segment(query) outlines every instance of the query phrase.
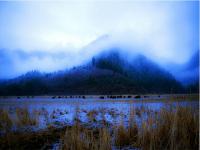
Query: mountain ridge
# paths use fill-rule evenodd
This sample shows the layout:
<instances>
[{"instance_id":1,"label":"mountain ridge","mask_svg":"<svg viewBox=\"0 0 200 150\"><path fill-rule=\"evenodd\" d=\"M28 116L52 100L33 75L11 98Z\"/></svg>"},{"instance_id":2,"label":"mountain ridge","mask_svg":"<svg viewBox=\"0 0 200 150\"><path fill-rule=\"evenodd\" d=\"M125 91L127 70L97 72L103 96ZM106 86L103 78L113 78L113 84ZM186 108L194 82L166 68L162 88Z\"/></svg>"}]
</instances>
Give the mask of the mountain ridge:
<instances>
[{"instance_id":1,"label":"mountain ridge","mask_svg":"<svg viewBox=\"0 0 200 150\"><path fill-rule=\"evenodd\" d=\"M61 71L56 73L52 73L44 74L37 72L32 72L33 76L32 77L30 72L23 76L19 77L15 79L5 81L4 83L0 85L0 95L37 95L60 94L119 94L158 93L183 92L183 88L179 82L169 73L165 70L160 67L152 61L142 55L136 55L133 59L127 60L120 54L118 50L113 49L112 51L102 53L92 58L92 60L84 65L75 67L69 70Z\"/></svg>"}]
</instances>

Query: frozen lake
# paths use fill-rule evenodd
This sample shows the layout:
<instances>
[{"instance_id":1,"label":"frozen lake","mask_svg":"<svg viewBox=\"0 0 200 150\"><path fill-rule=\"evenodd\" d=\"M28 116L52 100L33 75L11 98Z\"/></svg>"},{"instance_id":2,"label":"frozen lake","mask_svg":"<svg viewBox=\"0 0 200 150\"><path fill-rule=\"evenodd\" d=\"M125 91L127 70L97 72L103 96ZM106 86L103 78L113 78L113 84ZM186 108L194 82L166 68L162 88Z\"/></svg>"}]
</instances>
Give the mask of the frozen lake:
<instances>
[{"instance_id":1,"label":"frozen lake","mask_svg":"<svg viewBox=\"0 0 200 150\"><path fill-rule=\"evenodd\" d=\"M138 98L131 97L133 98L118 98L114 99L110 98L93 96L81 98L51 97L20 97L0 98L0 109L6 110L11 117L15 119L16 117L16 110L20 108L28 110L31 117L37 114L38 122L38 126L35 128L39 129L44 128L50 125L54 125L61 126L68 124L72 124L75 117L79 119L81 123L87 124L92 122L92 125L97 125L99 121L105 120L110 124L114 123L118 123L122 120L126 123L130 114L130 110L134 108L135 110L140 109L140 110L144 108L155 111L159 111L162 107L166 107L170 104L175 105L190 106L195 109L199 109L199 101L194 99L192 100L182 99L176 100L168 100L170 96L164 95L161 96L155 95L151 96L147 96ZM144 115L141 117L145 117Z\"/></svg>"}]
</instances>

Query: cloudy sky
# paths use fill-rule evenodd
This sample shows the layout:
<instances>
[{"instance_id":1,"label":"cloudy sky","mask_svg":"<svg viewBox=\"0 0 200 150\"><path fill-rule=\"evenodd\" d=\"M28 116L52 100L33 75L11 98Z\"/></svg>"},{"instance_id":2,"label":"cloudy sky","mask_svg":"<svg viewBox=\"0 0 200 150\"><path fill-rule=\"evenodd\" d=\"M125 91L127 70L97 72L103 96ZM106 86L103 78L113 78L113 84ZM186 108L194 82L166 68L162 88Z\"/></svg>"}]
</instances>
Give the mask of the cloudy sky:
<instances>
[{"instance_id":1,"label":"cloudy sky","mask_svg":"<svg viewBox=\"0 0 200 150\"><path fill-rule=\"evenodd\" d=\"M194 52L198 50L199 36L198 25L198 2L165 2L157 2L111 1L92 1L84 1L48 2L0 2L0 74L0 78L11 78L31 70L38 70L48 72L71 67L80 63L84 55L80 55L84 52L86 52L85 47L90 47L89 51L96 51L96 46L91 49L90 43L102 36L107 35L113 38L114 43L122 43L131 47L130 52L135 51L134 47L158 61L168 62L179 64L185 63L191 57Z\"/></svg>"}]
</instances>

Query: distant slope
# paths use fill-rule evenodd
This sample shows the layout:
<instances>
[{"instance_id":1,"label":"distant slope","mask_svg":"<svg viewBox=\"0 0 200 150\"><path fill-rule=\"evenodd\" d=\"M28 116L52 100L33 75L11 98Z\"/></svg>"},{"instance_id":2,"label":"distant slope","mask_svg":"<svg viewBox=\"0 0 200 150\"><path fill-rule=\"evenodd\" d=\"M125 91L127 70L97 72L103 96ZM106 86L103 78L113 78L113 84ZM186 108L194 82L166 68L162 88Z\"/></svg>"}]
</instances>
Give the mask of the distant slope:
<instances>
[{"instance_id":1,"label":"distant slope","mask_svg":"<svg viewBox=\"0 0 200 150\"><path fill-rule=\"evenodd\" d=\"M195 69L199 67L199 51L196 51L193 55L188 62L185 67L186 70L191 70Z\"/></svg>"},{"instance_id":2,"label":"distant slope","mask_svg":"<svg viewBox=\"0 0 200 150\"><path fill-rule=\"evenodd\" d=\"M175 78L178 81L182 84L184 88L186 93L191 93L189 92L195 93L199 93L199 50L193 53L193 54L187 62L183 64L176 64L170 63L166 66L164 66L166 70L168 70Z\"/></svg>"},{"instance_id":3,"label":"distant slope","mask_svg":"<svg viewBox=\"0 0 200 150\"><path fill-rule=\"evenodd\" d=\"M185 82L186 87L186 91L190 92L194 92L198 93L199 91L199 51L195 52L191 58L185 66L182 71L184 72L184 74L181 79Z\"/></svg>"},{"instance_id":4,"label":"distant slope","mask_svg":"<svg viewBox=\"0 0 200 150\"><path fill-rule=\"evenodd\" d=\"M0 95L33 95L56 94L115 94L148 93L158 93L183 92L183 89L180 83L176 81L174 77L166 71L161 68L150 60L145 57L141 55L137 55L131 59L127 60L119 53L115 48L110 51L96 56L92 58L91 62L88 63L82 66L75 67L68 71L62 71L54 73L42 74L36 71L28 73L24 75L14 79L5 81L0 83Z\"/></svg>"},{"instance_id":5,"label":"distant slope","mask_svg":"<svg viewBox=\"0 0 200 150\"><path fill-rule=\"evenodd\" d=\"M195 52L191 58L185 66L183 70L185 73L185 75L183 79L184 80L190 84L195 84L193 83L198 82L199 78L199 51L198 51L196 52Z\"/></svg>"}]
</instances>

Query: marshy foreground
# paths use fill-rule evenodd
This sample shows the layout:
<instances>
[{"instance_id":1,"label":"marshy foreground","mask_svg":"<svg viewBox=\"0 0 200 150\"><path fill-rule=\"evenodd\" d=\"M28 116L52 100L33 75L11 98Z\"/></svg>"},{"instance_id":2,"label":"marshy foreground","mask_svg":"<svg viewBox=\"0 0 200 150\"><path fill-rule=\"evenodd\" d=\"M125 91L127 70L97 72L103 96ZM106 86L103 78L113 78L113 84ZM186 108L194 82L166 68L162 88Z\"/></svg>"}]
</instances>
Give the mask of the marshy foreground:
<instances>
[{"instance_id":1,"label":"marshy foreground","mask_svg":"<svg viewBox=\"0 0 200 150\"><path fill-rule=\"evenodd\" d=\"M1 103L0 116L0 149L21 149L52 149L75 150L116 150L120 149L145 150L161 150L165 149L176 150L197 150L199 147L199 104L198 100L189 100L185 101L179 100L164 100L161 102L158 100L146 102L126 101L121 100L117 102L115 101L94 101L86 103L70 103L58 105L58 102L47 107L39 107L32 103L25 104L23 99L23 105L18 106L10 102L10 107L2 106L5 101Z\"/></svg>"}]
</instances>

